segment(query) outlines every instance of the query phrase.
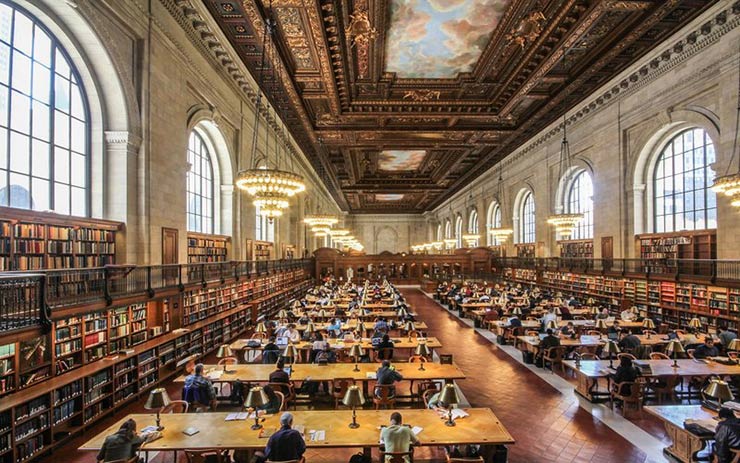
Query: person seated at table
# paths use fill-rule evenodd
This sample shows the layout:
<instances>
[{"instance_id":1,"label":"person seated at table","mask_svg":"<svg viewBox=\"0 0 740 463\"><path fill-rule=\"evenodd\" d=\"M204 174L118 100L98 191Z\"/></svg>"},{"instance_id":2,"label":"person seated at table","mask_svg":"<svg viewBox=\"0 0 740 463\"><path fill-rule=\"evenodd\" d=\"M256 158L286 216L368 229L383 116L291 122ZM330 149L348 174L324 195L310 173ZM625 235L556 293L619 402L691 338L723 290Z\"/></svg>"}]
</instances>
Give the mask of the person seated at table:
<instances>
[{"instance_id":1,"label":"person seated at table","mask_svg":"<svg viewBox=\"0 0 740 463\"><path fill-rule=\"evenodd\" d=\"M276 339L273 335L268 339L268 343L264 346L263 351L262 358L263 364L270 364L275 363L278 359L280 355L280 348L275 344Z\"/></svg>"},{"instance_id":2,"label":"person seated at table","mask_svg":"<svg viewBox=\"0 0 740 463\"><path fill-rule=\"evenodd\" d=\"M522 323L520 319L515 315L508 319L508 325L513 328L517 328L522 327Z\"/></svg>"},{"instance_id":3,"label":"person seated at table","mask_svg":"<svg viewBox=\"0 0 740 463\"><path fill-rule=\"evenodd\" d=\"M288 373L284 371L285 365L285 360L281 357L276 364L276 369L272 372L270 374L268 379L270 383L290 383L290 377Z\"/></svg>"},{"instance_id":4,"label":"person seated at table","mask_svg":"<svg viewBox=\"0 0 740 463\"><path fill-rule=\"evenodd\" d=\"M334 314L335 317L339 318L343 318L346 316L346 312L341 306L337 306L335 309Z\"/></svg>"},{"instance_id":5,"label":"person seated at table","mask_svg":"<svg viewBox=\"0 0 740 463\"><path fill-rule=\"evenodd\" d=\"M328 333L329 333L330 337L338 337L341 331L342 323L340 319L338 318L334 318L326 328Z\"/></svg>"},{"instance_id":6,"label":"person seated at table","mask_svg":"<svg viewBox=\"0 0 740 463\"><path fill-rule=\"evenodd\" d=\"M719 332L718 336L720 340L721 347L726 351L731 341L737 338L737 334L733 331L729 330L729 328L725 325L719 325Z\"/></svg>"},{"instance_id":7,"label":"person seated at table","mask_svg":"<svg viewBox=\"0 0 740 463\"><path fill-rule=\"evenodd\" d=\"M608 319L609 317L609 312L607 308L603 308L599 314L597 316L596 314L596 319Z\"/></svg>"},{"instance_id":8,"label":"person seated at table","mask_svg":"<svg viewBox=\"0 0 740 463\"><path fill-rule=\"evenodd\" d=\"M374 327L374 331L387 332L389 328L387 322L384 317L379 317L376 321Z\"/></svg>"},{"instance_id":9,"label":"person seated at table","mask_svg":"<svg viewBox=\"0 0 740 463\"><path fill-rule=\"evenodd\" d=\"M306 445L303 437L299 431L292 428L293 422L293 415L288 412L284 412L280 418L280 429L270 436L266 446L264 452L256 452L254 461L257 463L262 463L266 461L279 461L302 460L306 449Z\"/></svg>"},{"instance_id":10,"label":"person seated at table","mask_svg":"<svg viewBox=\"0 0 740 463\"><path fill-rule=\"evenodd\" d=\"M633 364L631 358L624 356L620 358L620 364L617 368L615 373L611 377L612 381L614 384L626 382L634 382L640 375L640 371ZM628 395L632 392L629 384L625 384L621 386L619 393L622 395Z\"/></svg>"},{"instance_id":11,"label":"person seated at table","mask_svg":"<svg viewBox=\"0 0 740 463\"><path fill-rule=\"evenodd\" d=\"M541 321L543 327L547 326L548 322L553 321L557 324L557 316L555 313L553 308L550 308L546 314L542 317L540 321Z\"/></svg>"},{"instance_id":12,"label":"person seated at table","mask_svg":"<svg viewBox=\"0 0 740 463\"><path fill-rule=\"evenodd\" d=\"M132 458L135 457L140 447L146 442L153 440L159 436L159 432L150 433L144 436L138 435L136 431L136 422L132 419L127 419L121 426L118 431L111 435L106 437L102 446L96 458L97 462L110 462L123 460L127 461Z\"/></svg>"},{"instance_id":13,"label":"person seated at table","mask_svg":"<svg viewBox=\"0 0 740 463\"><path fill-rule=\"evenodd\" d=\"M620 314L620 318L625 321L630 321L636 318L635 313L634 313L632 308L631 308L623 310Z\"/></svg>"},{"instance_id":14,"label":"person seated at table","mask_svg":"<svg viewBox=\"0 0 740 463\"><path fill-rule=\"evenodd\" d=\"M567 324L560 329L560 333L562 336L566 336L570 337L575 338L577 331L572 321L569 321Z\"/></svg>"},{"instance_id":15,"label":"person seated at table","mask_svg":"<svg viewBox=\"0 0 740 463\"><path fill-rule=\"evenodd\" d=\"M267 385L262 387L269 401L265 404L257 407L258 416L261 416L265 414L275 414L280 411L281 401L271 386Z\"/></svg>"},{"instance_id":16,"label":"person seated at table","mask_svg":"<svg viewBox=\"0 0 740 463\"><path fill-rule=\"evenodd\" d=\"M556 347L561 345L560 339L554 335L553 329L546 329L546 336L540 340L538 347L539 347L538 351L540 355L544 355L546 350L552 347Z\"/></svg>"},{"instance_id":17,"label":"person seated at table","mask_svg":"<svg viewBox=\"0 0 740 463\"><path fill-rule=\"evenodd\" d=\"M393 358L393 353L394 343L390 339L389 334L383 334L381 342L374 347L377 352L378 350L378 357L382 360L389 360ZM390 351L383 351L383 349L390 349Z\"/></svg>"},{"instance_id":18,"label":"person seated at table","mask_svg":"<svg viewBox=\"0 0 740 463\"><path fill-rule=\"evenodd\" d=\"M376 373L376 385L384 386L386 385L393 386L395 382L403 380L403 376L396 370L389 360L383 360L380 367ZM374 392L376 396L380 396L380 390L376 387ZM391 397L395 395L395 388L392 386L390 394Z\"/></svg>"},{"instance_id":19,"label":"person seated at table","mask_svg":"<svg viewBox=\"0 0 740 463\"><path fill-rule=\"evenodd\" d=\"M735 415L733 411L727 408L720 408L718 414L721 421L717 424L714 438L715 442L714 451L718 463L731 463L734 459L734 455L730 449L740 449L740 420Z\"/></svg>"},{"instance_id":20,"label":"person seated at table","mask_svg":"<svg viewBox=\"0 0 740 463\"><path fill-rule=\"evenodd\" d=\"M627 329L621 329L622 339L617 343L620 349L628 352L632 352L636 349L641 345L641 341L637 336L633 334L631 330Z\"/></svg>"},{"instance_id":21,"label":"person seated at table","mask_svg":"<svg viewBox=\"0 0 740 463\"><path fill-rule=\"evenodd\" d=\"M411 428L402 424L402 415L398 412L393 412L390 417L390 426L385 427L381 432L380 440L385 452L389 453L394 452L410 452L412 444L420 445L420 441L413 432ZM404 462L410 463L410 457L404 456ZM391 457L386 455L385 461L389 462Z\"/></svg>"},{"instance_id":22,"label":"person seated at table","mask_svg":"<svg viewBox=\"0 0 740 463\"><path fill-rule=\"evenodd\" d=\"M318 352L327 350L329 347L329 343L325 340L324 340L323 336L320 332L316 332L314 336L314 340L312 344L312 347L310 355L310 360L313 360L316 356Z\"/></svg>"},{"instance_id":23,"label":"person seated at table","mask_svg":"<svg viewBox=\"0 0 740 463\"><path fill-rule=\"evenodd\" d=\"M714 357L719 356L719 352L717 348L714 344L714 340L711 335L707 335L704 339L704 343L700 346L696 347L693 354L695 359L704 359L708 357Z\"/></svg>"},{"instance_id":24,"label":"person seated at table","mask_svg":"<svg viewBox=\"0 0 740 463\"><path fill-rule=\"evenodd\" d=\"M295 324L290 323L287 327L283 334L284 337L287 337L290 342L295 343L300 342L301 338L300 332L296 328Z\"/></svg>"},{"instance_id":25,"label":"person seated at table","mask_svg":"<svg viewBox=\"0 0 740 463\"><path fill-rule=\"evenodd\" d=\"M300 325L306 325L310 322L310 318L305 312L299 319L298 317L297 323Z\"/></svg>"},{"instance_id":26,"label":"person seated at table","mask_svg":"<svg viewBox=\"0 0 740 463\"><path fill-rule=\"evenodd\" d=\"M563 320L572 320L573 318L568 305L563 305L560 309L560 318Z\"/></svg>"},{"instance_id":27,"label":"person seated at table","mask_svg":"<svg viewBox=\"0 0 740 463\"><path fill-rule=\"evenodd\" d=\"M211 380L203 375L204 365L200 363L195 366L193 374L189 375L185 378L184 391L193 390L194 398L196 400L203 405L213 406L216 400L216 391ZM189 394L184 393L184 397Z\"/></svg>"},{"instance_id":28,"label":"person seated at table","mask_svg":"<svg viewBox=\"0 0 740 463\"><path fill-rule=\"evenodd\" d=\"M612 325L607 328L607 334L610 340L611 339L617 339L619 334L621 330L619 322L620 321L615 319Z\"/></svg>"}]
</instances>

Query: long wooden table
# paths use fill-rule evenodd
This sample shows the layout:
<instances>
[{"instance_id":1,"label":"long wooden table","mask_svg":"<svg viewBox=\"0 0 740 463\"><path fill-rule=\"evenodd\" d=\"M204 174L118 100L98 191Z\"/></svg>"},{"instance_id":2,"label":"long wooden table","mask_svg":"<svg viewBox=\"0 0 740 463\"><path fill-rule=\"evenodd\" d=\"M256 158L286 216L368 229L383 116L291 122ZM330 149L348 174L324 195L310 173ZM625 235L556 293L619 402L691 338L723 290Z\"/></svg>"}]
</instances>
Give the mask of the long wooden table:
<instances>
[{"instance_id":1,"label":"long wooden table","mask_svg":"<svg viewBox=\"0 0 740 463\"><path fill-rule=\"evenodd\" d=\"M228 413L189 413L185 414L165 414L161 416L162 437L143 446L143 450L171 451L186 449L206 449L211 448L256 450L265 448L268 439L260 437L261 431L249 429L254 420L240 421L224 421ZM407 424L424 428L418 436L423 446L437 446L461 444L480 444L488 449L487 454L492 454L490 448L499 445L514 444L514 439L490 409L464 409L470 416L455 421L457 426L449 427L444 424L444 418L433 410L411 409L400 410ZM306 439L307 448L362 448L369 455L369 449L378 446L381 425L388 425L392 410L357 410L358 428L352 429L347 426L352 420L351 410L333 410L329 411L293 411L294 425L303 426L307 435L313 430L325 430L325 439L318 441ZM100 450L106 436L116 432L125 420L134 418L139 429L155 424L156 414L132 414L121 419L82 445L79 450ZM279 429L279 415L268 415L262 424L267 431ZM189 427L196 427L200 432L188 437L182 431Z\"/></svg>"},{"instance_id":2,"label":"long wooden table","mask_svg":"<svg viewBox=\"0 0 740 463\"><path fill-rule=\"evenodd\" d=\"M673 368L673 360L639 360L638 363L649 364L651 368L651 373L642 375L648 377L671 376L689 377L714 375L721 376L729 376L740 375L740 365L725 365L715 362L709 362L705 363L691 359L682 359L676 360L680 368ZM609 360L589 360L580 362L580 366L576 367L574 360L563 361L564 366L574 371L576 375L577 383L576 392L592 401L602 398L608 393L608 380L607 384L607 392L598 389L598 381L603 378L607 378L616 371L609 368ZM614 366L619 365L615 359Z\"/></svg>"},{"instance_id":3,"label":"long wooden table","mask_svg":"<svg viewBox=\"0 0 740 463\"><path fill-rule=\"evenodd\" d=\"M358 324L358 319L349 319L347 322L342 324L342 330L353 330L357 328ZM323 331L328 329L330 322L319 322L313 324L315 330ZM421 322L414 322L414 326L415 330L420 331L424 331L428 329L427 323ZM305 331L308 325L295 324L297 331ZM366 324L366 329L373 329L373 324ZM402 325L395 329L401 329L404 327Z\"/></svg>"},{"instance_id":4,"label":"long wooden table","mask_svg":"<svg viewBox=\"0 0 740 463\"><path fill-rule=\"evenodd\" d=\"M714 431L718 422L713 419L717 413L696 405L669 405L665 406L648 406L642 407L645 411L663 421L667 434L673 443L664 449L664 453L684 463L691 463L699 461L696 455L705 448L707 441L713 439L708 437L700 437L684 428L684 421L688 419L695 420L706 420L707 428Z\"/></svg>"},{"instance_id":5,"label":"long wooden table","mask_svg":"<svg viewBox=\"0 0 740 463\"><path fill-rule=\"evenodd\" d=\"M291 380L298 381L304 381L310 379L316 381L330 381L337 378L350 378L359 382L374 381L374 377L369 377L369 373L374 375L379 367L379 363L362 363L356 364L360 371L354 371L355 363L335 363L326 365L308 364L292 364ZM424 370L419 370L420 363L400 363L393 363L396 370L407 380L434 380L439 379L447 381L465 379L465 375L455 364L442 364L430 362L424 363ZM275 370L275 365L252 364L248 365L231 365L227 367L228 372L219 374L223 367L216 365L205 365L204 370L211 379L221 382L232 382L238 380L248 382L266 382L271 372ZM185 375L176 378L174 382L185 382Z\"/></svg>"}]
</instances>

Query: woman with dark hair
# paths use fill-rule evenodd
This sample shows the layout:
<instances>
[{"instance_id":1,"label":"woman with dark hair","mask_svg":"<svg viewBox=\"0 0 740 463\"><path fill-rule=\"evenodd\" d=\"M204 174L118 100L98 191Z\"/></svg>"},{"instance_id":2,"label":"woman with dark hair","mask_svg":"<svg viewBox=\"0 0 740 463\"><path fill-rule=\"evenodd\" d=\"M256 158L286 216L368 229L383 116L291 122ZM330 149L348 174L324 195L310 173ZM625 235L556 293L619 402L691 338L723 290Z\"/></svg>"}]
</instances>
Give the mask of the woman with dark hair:
<instances>
[{"instance_id":1,"label":"woman with dark hair","mask_svg":"<svg viewBox=\"0 0 740 463\"><path fill-rule=\"evenodd\" d=\"M275 414L279 412L281 405L281 401L271 386L266 385L262 388L268 398L268 402L264 405L257 407L257 411L260 416L264 414Z\"/></svg>"},{"instance_id":2,"label":"woman with dark hair","mask_svg":"<svg viewBox=\"0 0 740 463\"><path fill-rule=\"evenodd\" d=\"M157 433L151 433L145 436L139 436L136 432L136 423L132 418L123 423L117 432L107 437L104 442L97 457L97 462L108 462L122 460L128 460L134 457L143 443L147 442L155 438Z\"/></svg>"}]
</instances>

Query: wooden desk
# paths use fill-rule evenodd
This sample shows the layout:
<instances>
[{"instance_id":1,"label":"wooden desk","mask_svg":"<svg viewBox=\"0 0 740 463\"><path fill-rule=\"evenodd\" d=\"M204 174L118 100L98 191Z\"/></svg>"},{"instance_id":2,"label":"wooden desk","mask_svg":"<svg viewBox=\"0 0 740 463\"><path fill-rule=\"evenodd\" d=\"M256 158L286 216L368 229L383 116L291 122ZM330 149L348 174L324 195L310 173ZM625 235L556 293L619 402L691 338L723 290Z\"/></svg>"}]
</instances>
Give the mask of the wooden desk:
<instances>
[{"instance_id":1,"label":"wooden desk","mask_svg":"<svg viewBox=\"0 0 740 463\"><path fill-rule=\"evenodd\" d=\"M347 323L343 323L341 328L343 331L356 329L358 325L358 319L349 319ZM319 322L314 324L314 329L319 331L323 331L327 330L330 323L328 322ZM414 322L414 326L417 331L423 331L429 329L425 322ZM295 324L297 331L304 331L307 329L307 325ZM370 325L366 325L366 329L371 329L374 327ZM402 325L400 327L396 329L402 329Z\"/></svg>"},{"instance_id":2,"label":"wooden desk","mask_svg":"<svg viewBox=\"0 0 740 463\"><path fill-rule=\"evenodd\" d=\"M264 448L268 439L259 437L260 432L249 429L254 420L240 421L224 421L228 413L189 413L185 414L161 414L161 423L164 428L161 438L144 445L142 449L152 451L169 451L187 449L206 449L210 448L260 450ZM445 426L443 418L433 410L408 409L400 410L406 423L424 428L419 435L423 446L437 446L461 444L480 444L485 447L510 444L516 442L490 409L465 409L469 416L458 421L455 427ZM389 417L393 410L357 410L358 428L352 429L347 426L352 420L350 410L334 410L330 411L293 411L294 425L304 426L307 433L312 430L325 430L327 439L320 441L306 440L307 448L363 448L367 450L378 446L380 425L389 425ZM117 431L126 419L135 419L138 429L155 424L156 414L132 414L121 419L82 445L78 450L100 450L106 436ZM265 429L274 430L279 428L279 415L267 415L263 424ZM181 431L192 426L200 431L192 436L187 436Z\"/></svg>"},{"instance_id":3,"label":"wooden desk","mask_svg":"<svg viewBox=\"0 0 740 463\"><path fill-rule=\"evenodd\" d=\"M383 311L375 311L371 313L367 314L358 314L348 315L350 319L355 318L360 318L366 320L373 320L382 317L388 319L393 319L398 318L397 311L391 311L385 310ZM313 315L309 313L305 313L305 315L314 320L327 320L336 318L333 313L322 316L317 315ZM304 312L294 312L294 315L299 318L304 315ZM416 317L417 313L409 312L409 315Z\"/></svg>"},{"instance_id":4,"label":"wooden desk","mask_svg":"<svg viewBox=\"0 0 740 463\"><path fill-rule=\"evenodd\" d=\"M702 438L690 432L684 428L683 424L686 419L701 420L711 420L716 425L716 421L712 419L717 414L698 405L669 405L665 406L646 406L642 408L647 412L659 418L664 424L667 433L673 443L664 449L664 453L684 463L697 462L697 453L704 449L709 438Z\"/></svg>"},{"instance_id":5,"label":"wooden desk","mask_svg":"<svg viewBox=\"0 0 740 463\"><path fill-rule=\"evenodd\" d=\"M715 375L722 376L729 376L740 375L740 365L723 365L716 362L703 363L690 359L678 359L679 368L672 368L673 360L639 360L640 363L646 363L650 365L652 373L642 375L647 377L670 376L677 376L686 377ZM565 367L569 368L575 372L577 380L576 392L593 401L605 393L598 390L598 380L606 377L615 371L608 368L609 360L591 360L581 361L579 367L575 367L575 361L569 360L563 362ZM615 359L614 366L619 363Z\"/></svg>"},{"instance_id":6,"label":"wooden desk","mask_svg":"<svg viewBox=\"0 0 740 463\"><path fill-rule=\"evenodd\" d=\"M368 372L373 374L381 367L379 363L358 363L359 372L354 371L355 363L333 363L328 365L306 364L294 364L292 368L291 380L298 381L304 381L308 378L314 381L330 381L337 378L351 378L359 382L375 381L374 378L368 378ZM424 370L419 370L419 363L398 362L394 364L396 370L407 380L434 380L439 379L447 381L465 379L465 375L455 364L443 364L428 362L424 364ZM211 377L215 382L232 382L238 380L246 382L266 382L271 372L275 370L275 365L251 364L247 365L228 365L228 373L221 374L220 377ZM223 367L216 365L205 365L204 372L222 371ZM185 382L185 375L176 378L174 382Z\"/></svg>"},{"instance_id":7,"label":"wooden desk","mask_svg":"<svg viewBox=\"0 0 740 463\"><path fill-rule=\"evenodd\" d=\"M575 339L567 338L560 338L560 344L568 349L579 347L598 347L606 343L606 338L602 339L602 340L590 338L586 340L576 337ZM540 340L539 336L517 336L518 346L522 346L524 350L531 352L536 355L538 354Z\"/></svg>"}]
</instances>

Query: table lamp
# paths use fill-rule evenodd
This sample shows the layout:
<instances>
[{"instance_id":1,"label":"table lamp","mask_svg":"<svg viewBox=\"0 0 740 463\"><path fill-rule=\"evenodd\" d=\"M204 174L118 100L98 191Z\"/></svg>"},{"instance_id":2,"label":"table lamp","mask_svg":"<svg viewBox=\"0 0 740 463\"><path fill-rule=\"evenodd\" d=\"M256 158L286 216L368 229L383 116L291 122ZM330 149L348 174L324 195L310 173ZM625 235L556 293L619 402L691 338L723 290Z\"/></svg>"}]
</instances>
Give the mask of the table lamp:
<instances>
[{"instance_id":1,"label":"table lamp","mask_svg":"<svg viewBox=\"0 0 740 463\"><path fill-rule=\"evenodd\" d=\"M316 331L313 322L309 321L307 325L306 326L305 333L310 335Z\"/></svg>"},{"instance_id":2,"label":"table lamp","mask_svg":"<svg viewBox=\"0 0 740 463\"><path fill-rule=\"evenodd\" d=\"M556 306L554 309L554 313L557 315L562 315L562 313L560 309L561 308Z\"/></svg>"},{"instance_id":3,"label":"table lamp","mask_svg":"<svg viewBox=\"0 0 740 463\"><path fill-rule=\"evenodd\" d=\"M550 320L546 323L545 328L546 329L548 329L557 330L558 328L557 322L554 320Z\"/></svg>"},{"instance_id":4,"label":"table lamp","mask_svg":"<svg viewBox=\"0 0 740 463\"><path fill-rule=\"evenodd\" d=\"M642 326L644 328L647 330L653 330L655 327L653 320L649 318L645 318L643 321ZM648 331L647 335L647 339L650 339L650 334Z\"/></svg>"},{"instance_id":5,"label":"table lamp","mask_svg":"<svg viewBox=\"0 0 740 463\"><path fill-rule=\"evenodd\" d=\"M259 424L259 419L257 411L257 408L265 405L269 403L269 399L264 391L262 387L257 386L251 388L246 399L244 406L247 408L251 408L254 410L255 418L255 424L251 426L251 430L257 430L262 428L262 424Z\"/></svg>"},{"instance_id":6,"label":"table lamp","mask_svg":"<svg viewBox=\"0 0 740 463\"><path fill-rule=\"evenodd\" d=\"M640 314L639 313L638 307L633 305L630 309L630 312L636 315Z\"/></svg>"},{"instance_id":7,"label":"table lamp","mask_svg":"<svg viewBox=\"0 0 740 463\"><path fill-rule=\"evenodd\" d=\"M285 348L283 352L283 357L285 358L289 358L292 360L288 363L291 364L296 363L296 360L298 355L298 351L296 347L292 344L288 344Z\"/></svg>"},{"instance_id":8,"label":"table lamp","mask_svg":"<svg viewBox=\"0 0 740 463\"><path fill-rule=\"evenodd\" d=\"M361 406L365 403L365 399L359 386L355 385L351 385L347 390L344 397L342 401L343 404L352 408L352 421L349 425L350 428L354 429L360 426L356 421L356 408Z\"/></svg>"},{"instance_id":9,"label":"table lamp","mask_svg":"<svg viewBox=\"0 0 740 463\"><path fill-rule=\"evenodd\" d=\"M679 365L677 363L677 358L676 354L683 353L685 352L684 347L678 339L673 339L667 344L666 351L669 355L673 355L674 362L672 366L674 368L679 368Z\"/></svg>"},{"instance_id":10,"label":"table lamp","mask_svg":"<svg viewBox=\"0 0 740 463\"><path fill-rule=\"evenodd\" d=\"M221 359L229 357L233 357L233 352L228 344L222 344L219 348L217 352L217 358ZM226 361L223 365L223 373L227 373L227 364Z\"/></svg>"},{"instance_id":11,"label":"table lamp","mask_svg":"<svg viewBox=\"0 0 740 463\"><path fill-rule=\"evenodd\" d=\"M416 349L415 354L424 357L425 360L430 354L431 356L431 352L430 350L425 342L421 342L417 345ZM424 371L425 370L424 365L425 361L421 361L419 371Z\"/></svg>"},{"instance_id":12,"label":"table lamp","mask_svg":"<svg viewBox=\"0 0 740 463\"><path fill-rule=\"evenodd\" d=\"M408 336L409 342L411 341L411 332L414 331L415 331L415 326L413 322L411 321L407 321L404 326L404 330L406 331Z\"/></svg>"},{"instance_id":13,"label":"table lamp","mask_svg":"<svg viewBox=\"0 0 740 463\"><path fill-rule=\"evenodd\" d=\"M268 331L264 322L259 322L256 326L254 332L257 333L263 333Z\"/></svg>"},{"instance_id":14,"label":"table lamp","mask_svg":"<svg viewBox=\"0 0 740 463\"><path fill-rule=\"evenodd\" d=\"M327 314L326 310L322 309L318 311L318 316L321 317L326 317L327 315Z\"/></svg>"},{"instance_id":15,"label":"table lamp","mask_svg":"<svg viewBox=\"0 0 740 463\"><path fill-rule=\"evenodd\" d=\"M360 337L364 337L364 335L366 331L365 323L362 321L360 321L357 326L357 329L360 334Z\"/></svg>"},{"instance_id":16,"label":"table lamp","mask_svg":"<svg viewBox=\"0 0 740 463\"><path fill-rule=\"evenodd\" d=\"M608 328L608 326L605 320L603 319L598 319L596 322L596 328L600 331L599 335L599 339L602 339L602 334L603 336L602 330L604 330Z\"/></svg>"},{"instance_id":17,"label":"table lamp","mask_svg":"<svg viewBox=\"0 0 740 463\"><path fill-rule=\"evenodd\" d=\"M701 329L702 325L701 321L697 318L692 318L689 322L689 327L695 329Z\"/></svg>"},{"instance_id":18,"label":"table lamp","mask_svg":"<svg viewBox=\"0 0 740 463\"><path fill-rule=\"evenodd\" d=\"M613 340L609 340L604 347L604 352L607 352L609 355L610 365L609 363L609 368L613 369L613 355L611 354L617 354L621 352L619 347L617 343Z\"/></svg>"},{"instance_id":19,"label":"table lamp","mask_svg":"<svg viewBox=\"0 0 740 463\"><path fill-rule=\"evenodd\" d=\"M163 430L165 428L161 425L160 418L160 412L162 408L168 406L171 402L166 389L162 388L155 388L150 393L145 404L144 408L148 410L156 410L156 426L159 431Z\"/></svg>"},{"instance_id":20,"label":"table lamp","mask_svg":"<svg viewBox=\"0 0 740 463\"><path fill-rule=\"evenodd\" d=\"M723 401L730 401L734 399L734 396L727 382L717 379L712 379L710 383L706 388L702 390L703 394L716 399L719 403L721 405Z\"/></svg>"},{"instance_id":21,"label":"table lamp","mask_svg":"<svg viewBox=\"0 0 740 463\"><path fill-rule=\"evenodd\" d=\"M277 315L279 319L283 319L287 318L288 315L286 310L282 309L278 312L278 314Z\"/></svg>"},{"instance_id":22,"label":"table lamp","mask_svg":"<svg viewBox=\"0 0 740 463\"><path fill-rule=\"evenodd\" d=\"M517 306L512 309L511 313L518 316L522 314L521 308Z\"/></svg>"},{"instance_id":23,"label":"table lamp","mask_svg":"<svg viewBox=\"0 0 740 463\"><path fill-rule=\"evenodd\" d=\"M595 316L597 316L600 312L599 308L595 306L591 308L590 313Z\"/></svg>"},{"instance_id":24,"label":"table lamp","mask_svg":"<svg viewBox=\"0 0 740 463\"><path fill-rule=\"evenodd\" d=\"M731 350L732 351L736 353L740 350L740 338L736 338L732 340L731 340L727 347L728 354Z\"/></svg>"},{"instance_id":25,"label":"table lamp","mask_svg":"<svg viewBox=\"0 0 740 463\"><path fill-rule=\"evenodd\" d=\"M448 410L448 420L444 423L448 426L455 426L455 423L452 419L452 406L459 403L459 398L455 386L452 384L446 384L440 394L439 401L443 403L447 406Z\"/></svg>"},{"instance_id":26,"label":"table lamp","mask_svg":"<svg viewBox=\"0 0 740 463\"><path fill-rule=\"evenodd\" d=\"M593 297L589 297L586 302L587 305L590 306L594 305L595 301ZM596 309L598 313L598 308L596 308Z\"/></svg>"},{"instance_id":27,"label":"table lamp","mask_svg":"<svg viewBox=\"0 0 740 463\"><path fill-rule=\"evenodd\" d=\"M354 357L355 363L355 367L352 371L359 372L360 370L358 364L359 358L364 355L364 351L360 343L356 343L351 346L349 356Z\"/></svg>"}]
</instances>

